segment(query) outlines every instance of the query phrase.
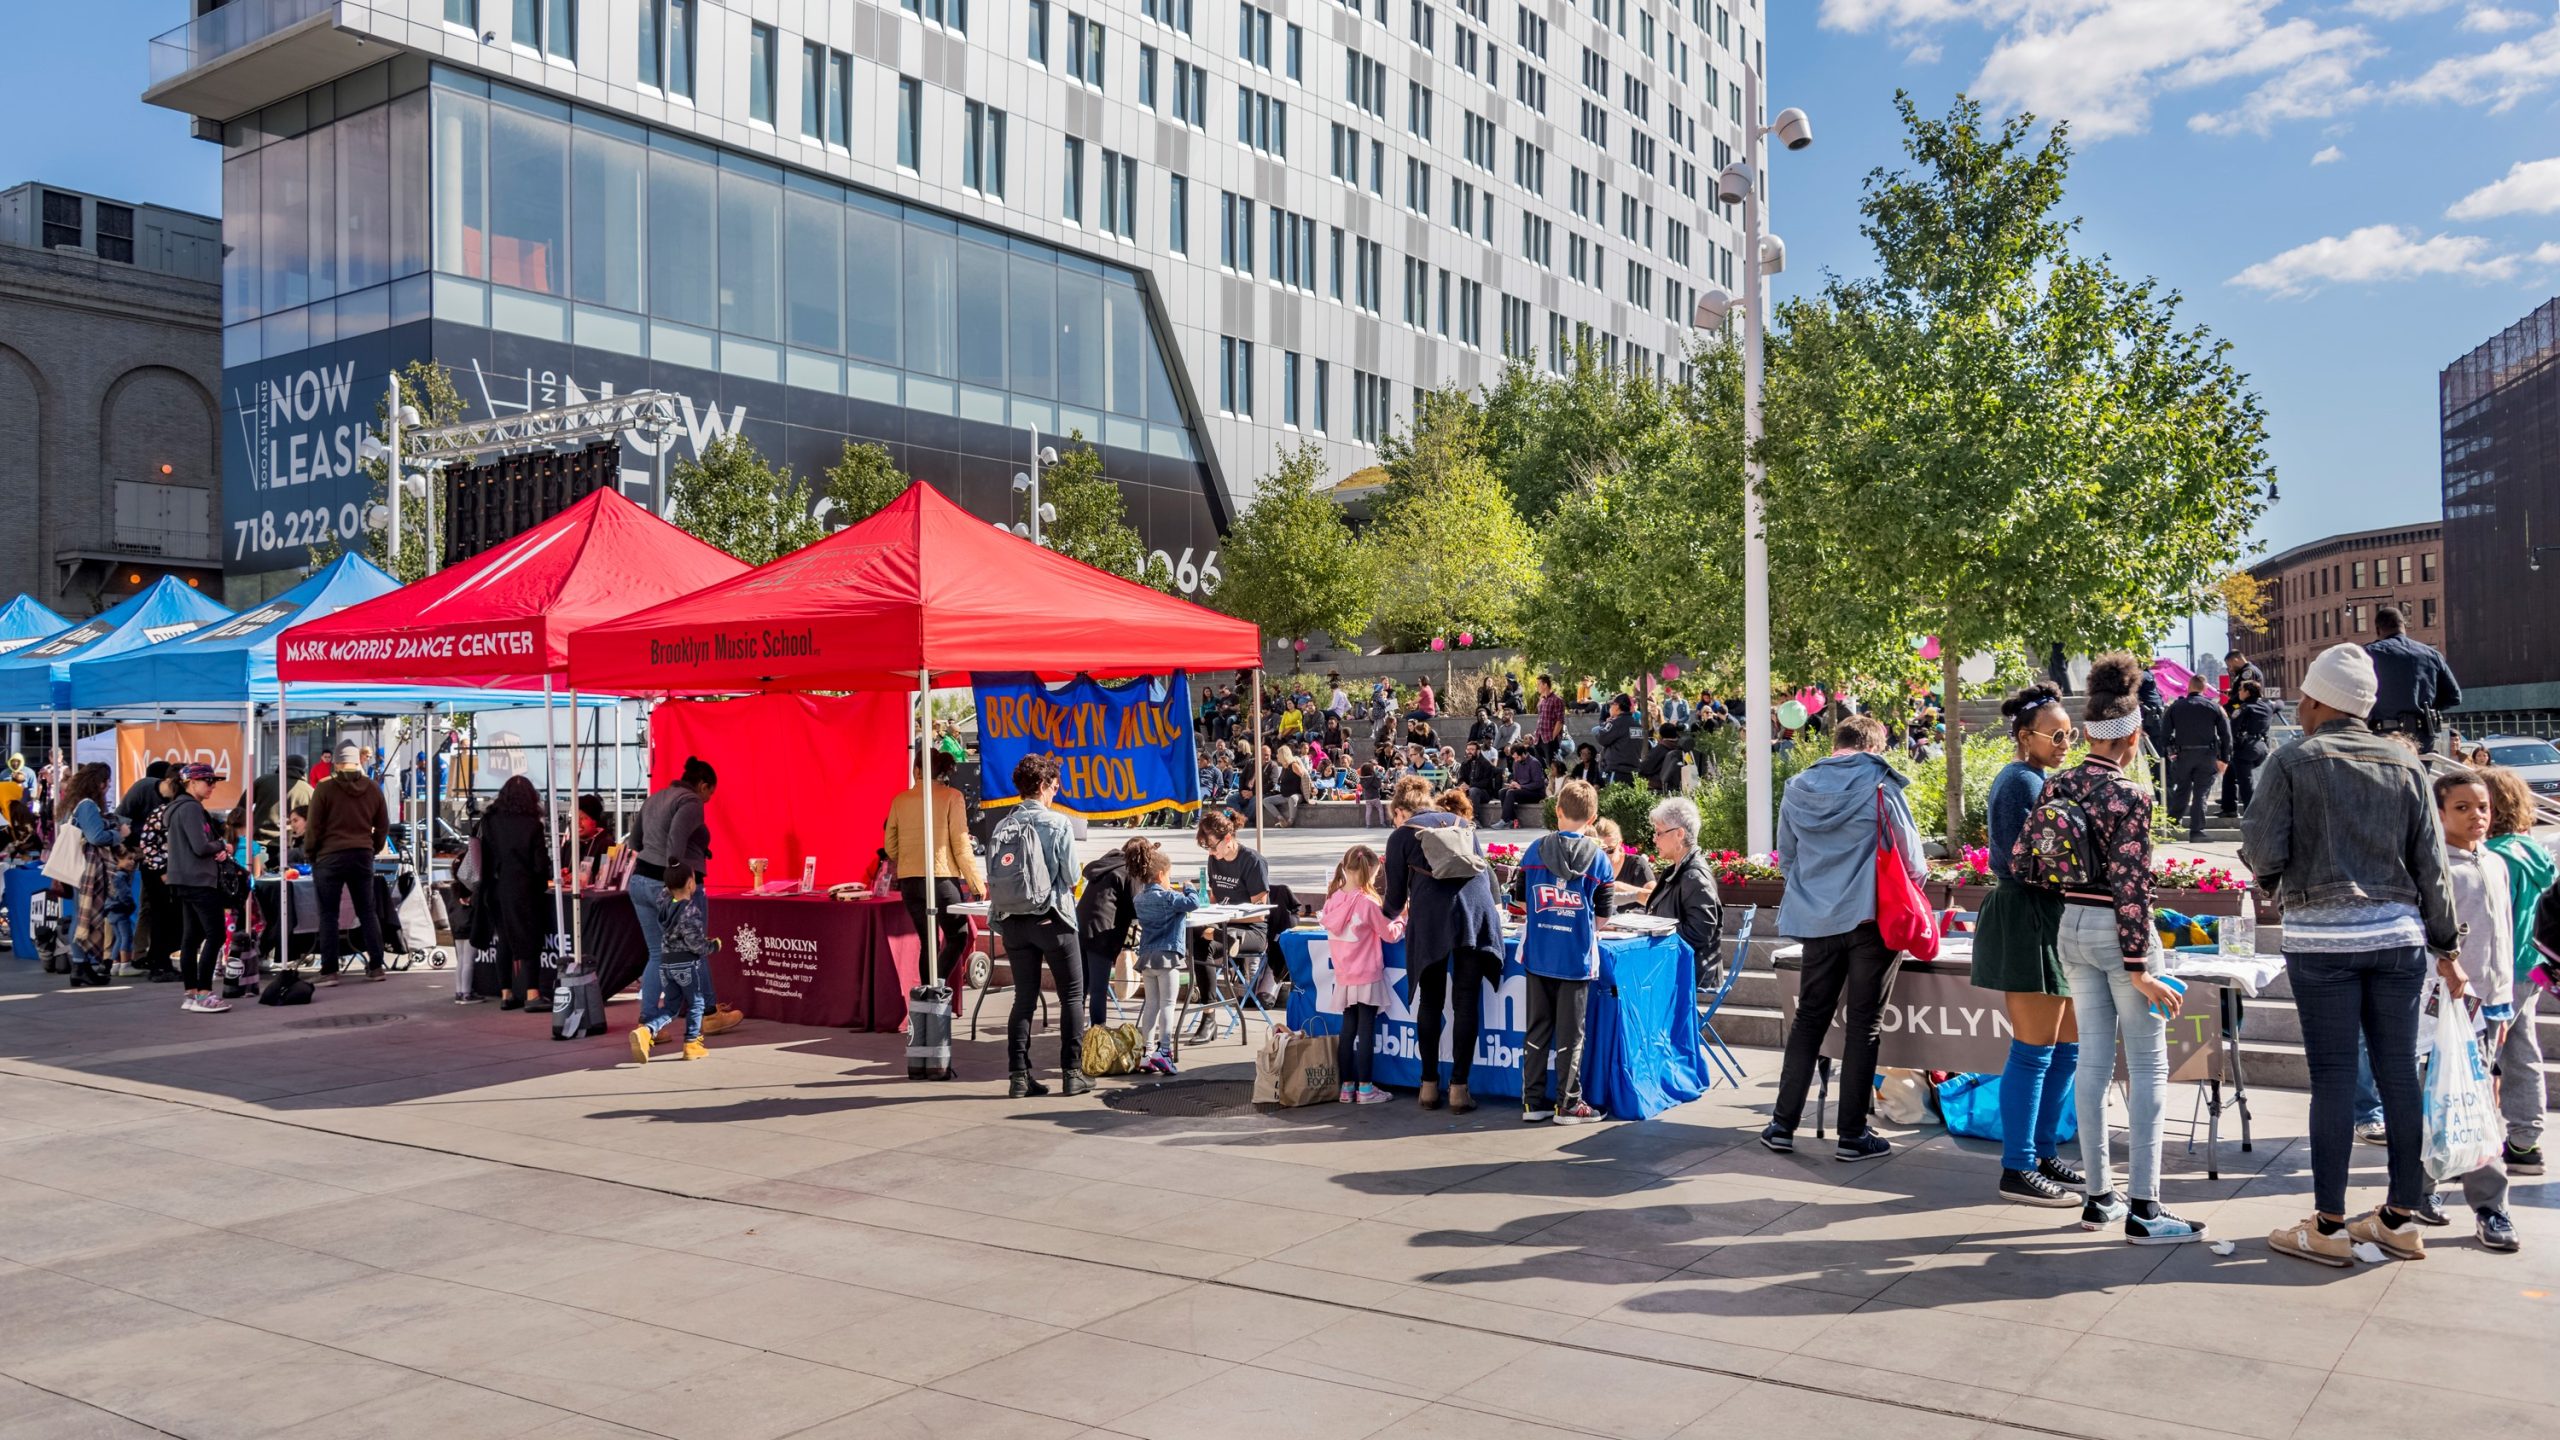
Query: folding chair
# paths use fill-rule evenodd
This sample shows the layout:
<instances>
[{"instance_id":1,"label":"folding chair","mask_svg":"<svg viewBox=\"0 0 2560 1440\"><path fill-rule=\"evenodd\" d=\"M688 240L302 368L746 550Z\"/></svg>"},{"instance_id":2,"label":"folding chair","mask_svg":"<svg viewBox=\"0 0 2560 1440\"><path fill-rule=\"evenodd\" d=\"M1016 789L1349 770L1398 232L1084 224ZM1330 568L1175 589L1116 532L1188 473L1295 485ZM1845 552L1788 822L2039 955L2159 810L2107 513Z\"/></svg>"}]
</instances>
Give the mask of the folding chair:
<instances>
[{"instance_id":1,"label":"folding chair","mask_svg":"<svg viewBox=\"0 0 2560 1440\"><path fill-rule=\"evenodd\" d=\"M1222 998L1198 998L1196 985L1177 1014L1175 1028L1177 1048L1197 1013L1217 1014L1222 1011L1232 1019L1239 1044L1248 1044L1244 1006L1249 1002L1268 1028L1272 1019L1259 998L1257 988L1261 977L1279 950L1276 943L1267 948L1249 977L1240 965L1240 947L1230 940L1211 944L1206 960L1213 980L1222 979L1228 983L1211 987L1233 991ZM1201 1044L1223 1037L1225 1021L1221 1020L1218 1032L1204 1036Z\"/></svg>"},{"instance_id":2,"label":"folding chair","mask_svg":"<svg viewBox=\"0 0 2560 1440\"><path fill-rule=\"evenodd\" d=\"M1704 1050L1712 1066L1723 1068L1731 1084L1739 1086L1743 1072L1737 1059L1712 1023L1744 966L1759 906L1752 905L1744 908L1731 959L1718 985L1702 1006L1699 1021Z\"/></svg>"}]
</instances>

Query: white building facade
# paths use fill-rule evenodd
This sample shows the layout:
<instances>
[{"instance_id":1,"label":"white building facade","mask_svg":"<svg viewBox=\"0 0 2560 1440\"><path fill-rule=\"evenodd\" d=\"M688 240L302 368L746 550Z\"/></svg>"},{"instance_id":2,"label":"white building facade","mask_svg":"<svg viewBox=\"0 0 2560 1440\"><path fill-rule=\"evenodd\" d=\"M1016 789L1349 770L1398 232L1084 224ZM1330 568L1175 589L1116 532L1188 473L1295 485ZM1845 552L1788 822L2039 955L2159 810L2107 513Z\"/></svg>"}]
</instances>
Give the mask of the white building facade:
<instances>
[{"instance_id":1,"label":"white building facade","mask_svg":"<svg viewBox=\"0 0 2560 1440\"><path fill-rule=\"evenodd\" d=\"M250 572L298 564L310 541L352 531L364 497L343 453L393 367L427 357L451 368L475 411L650 385L688 397L679 456L734 428L805 475L826 466L847 438L885 443L904 467L993 521L1013 516L1012 477L1039 443L1095 443L1143 534L1194 589L1214 583L1216 538L1285 449L1314 440L1336 479L1365 467L1423 389L1490 385L1512 361L1558 370L1585 344L1606 363L1677 375L1697 290L1735 284L1737 225L1714 199L1715 174L1740 149L1743 67L1765 63L1761 0L1259 0L370 0L230 0L153 43L151 101L190 113L225 149L226 564ZM646 441L626 437L626 474L647 473Z\"/></svg>"}]
</instances>

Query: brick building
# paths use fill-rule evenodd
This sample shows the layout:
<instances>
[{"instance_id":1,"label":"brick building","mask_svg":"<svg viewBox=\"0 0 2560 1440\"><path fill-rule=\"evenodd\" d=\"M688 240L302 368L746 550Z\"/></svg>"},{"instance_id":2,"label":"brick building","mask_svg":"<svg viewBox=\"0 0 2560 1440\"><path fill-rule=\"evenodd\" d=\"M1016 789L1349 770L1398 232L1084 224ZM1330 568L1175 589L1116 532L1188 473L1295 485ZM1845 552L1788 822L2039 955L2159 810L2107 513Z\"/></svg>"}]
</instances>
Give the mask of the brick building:
<instances>
[{"instance_id":1,"label":"brick building","mask_svg":"<svg viewBox=\"0 0 2560 1440\"><path fill-rule=\"evenodd\" d=\"M2374 613L2384 605L2396 605L2404 614L2409 636L2443 649L2446 625L2442 525L2430 522L2340 534L2298 546L2253 565L2250 571L2267 589L2266 624L2259 630L2234 629L2231 646L2246 653L2265 673L2271 690L2289 695L2315 655L2333 644L2372 642Z\"/></svg>"},{"instance_id":2,"label":"brick building","mask_svg":"<svg viewBox=\"0 0 2560 1440\"><path fill-rule=\"evenodd\" d=\"M110 200L52 185L23 184L0 193L0 517L0 602L23 590L67 617L87 616L172 573L218 595L221 585L219 521L220 234L212 218Z\"/></svg>"}]
</instances>

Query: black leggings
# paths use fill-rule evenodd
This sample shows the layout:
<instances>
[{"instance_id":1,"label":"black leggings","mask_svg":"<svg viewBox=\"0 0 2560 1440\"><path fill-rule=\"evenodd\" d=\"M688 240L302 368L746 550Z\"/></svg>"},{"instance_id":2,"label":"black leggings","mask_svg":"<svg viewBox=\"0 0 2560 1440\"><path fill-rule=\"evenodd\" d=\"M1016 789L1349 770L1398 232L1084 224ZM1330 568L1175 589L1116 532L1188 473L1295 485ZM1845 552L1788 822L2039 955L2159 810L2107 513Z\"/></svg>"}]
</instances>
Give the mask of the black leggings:
<instances>
[{"instance_id":1,"label":"black leggings","mask_svg":"<svg viewBox=\"0 0 2560 1440\"><path fill-rule=\"evenodd\" d=\"M929 986L942 982L944 977L964 971L973 941L968 917L955 913L952 907L964 901L959 881L938 876L934 882L939 936L935 974L923 975L920 983ZM926 913L924 877L900 877L898 886L906 911L919 940L920 965Z\"/></svg>"},{"instance_id":2,"label":"black leggings","mask_svg":"<svg viewBox=\"0 0 2560 1440\"><path fill-rule=\"evenodd\" d=\"M1482 1018L1482 981L1500 974L1500 957L1492 952L1461 947L1447 957L1427 963L1416 975L1417 1038L1424 1082L1436 1082L1444 1006L1450 1002L1451 976L1455 971L1457 1003L1454 1007L1449 1084L1468 1085Z\"/></svg>"},{"instance_id":3,"label":"black leggings","mask_svg":"<svg viewBox=\"0 0 2560 1440\"><path fill-rule=\"evenodd\" d=\"M1368 1084L1372 1079L1378 1007L1360 1004L1346 1004L1343 1008L1337 1050L1338 1073L1344 1085Z\"/></svg>"},{"instance_id":4,"label":"black leggings","mask_svg":"<svg viewBox=\"0 0 2560 1440\"><path fill-rule=\"evenodd\" d=\"M182 915L179 954L183 988L192 991L212 990L215 967L227 940L222 897L215 887L194 885L170 886Z\"/></svg>"}]
</instances>

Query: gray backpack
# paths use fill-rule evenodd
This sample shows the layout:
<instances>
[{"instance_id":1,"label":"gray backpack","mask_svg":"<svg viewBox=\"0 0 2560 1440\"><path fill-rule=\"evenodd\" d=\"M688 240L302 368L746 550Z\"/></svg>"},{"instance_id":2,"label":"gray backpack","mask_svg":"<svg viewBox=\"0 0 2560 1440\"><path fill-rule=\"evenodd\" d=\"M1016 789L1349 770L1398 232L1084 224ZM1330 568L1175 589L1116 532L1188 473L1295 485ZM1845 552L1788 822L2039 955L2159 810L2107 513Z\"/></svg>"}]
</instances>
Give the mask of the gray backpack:
<instances>
[{"instance_id":1,"label":"gray backpack","mask_svg":"<svg viewBox=\"0 0 2560 1440\"><path fill-rule=\"evenodd\" d=\"M1036 916L1054 911L1052 876L1038 826L1019 807L993 830L986 859L987 893L991 913L997 918Z\"/></svg>"},{"instance_id":2,"label":"gray backpack","mask_svg":"<svg viewBox=\"0 0 2560 1440\"><path fill-rule=\"evenodd\" d=\"M1488 861L1475 850L1473 826L1462 823L1441 827L1416 827L1417 839L1427 868L1434 878L1446 881L1462 881L1489 870Z\"/></svg>"}]
</instances>

